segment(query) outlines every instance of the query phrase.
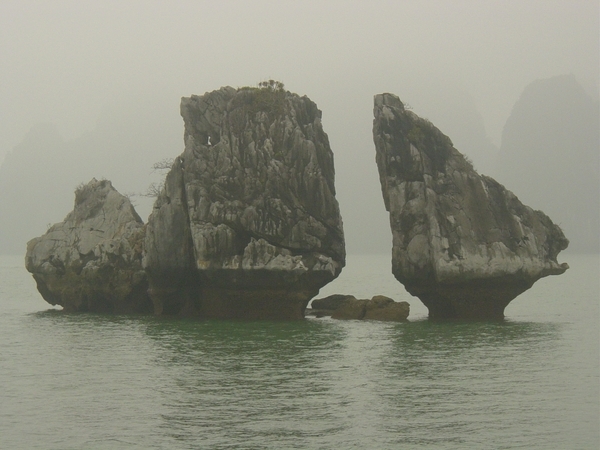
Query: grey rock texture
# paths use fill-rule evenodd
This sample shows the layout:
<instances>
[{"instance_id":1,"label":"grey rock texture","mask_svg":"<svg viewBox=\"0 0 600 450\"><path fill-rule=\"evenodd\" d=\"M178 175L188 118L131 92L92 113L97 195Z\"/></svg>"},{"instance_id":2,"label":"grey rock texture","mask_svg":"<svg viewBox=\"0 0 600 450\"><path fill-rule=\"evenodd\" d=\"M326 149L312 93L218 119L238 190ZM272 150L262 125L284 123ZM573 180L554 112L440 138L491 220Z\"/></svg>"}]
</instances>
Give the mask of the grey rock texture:
<instances>
[{"instance_id":1,"label":"grey rock texture","mask_svg":"<svg viewBox=\"0 0 600 450\"><path fill-rule=\"evenodd\" d=\"M129 200L114 189L110 181L92 179L88 184L77 187L74 210L66 216L65 220L50 227L44 235L28 242L25 260L27 270L32 273L40 293L49 304L61 306L67 311L119 313L147 313L152 311L152 304L147 294L147 281L142 266L142 256L145 227Z\"/></svg>"},{"instance_id":2,"label":"grey rock texture","mask_svg":"<svg viewBox=\"0 0 600 450\"><path fill-rule=\"evenodd\" d=\"M335 195L333 155L321 123L321 113L311 100L273 86L260 88L222 88L204 95L181 99L181 112L185 126L185 150L175 161L150 216L146 236L144 265L149 276L151 297L157 314L173 314L215 318L303 318L306 305L321 287L338 276L345 263L345 250L341 216Z\"/></svg>"},{"instance_id":3,"label":"grey rock texture","mask_svg":"<svg viewBox=\"0 0 600 450\"><path fill-rule=\"evenodd\" d=\"M369 300L365 299L358 299L351 295L335 294L321 299L315 299L311 304L311 314L319 317L330 316L334 319L345 320L369 320L392 321L403 321L407 320L411 308L407 302L396 302L389 297L378 295Z\"/></svg>"},{"instance_id":4,"label":"grey rock texture","mask_svg":"<svg viewBox=\"0 0 600 450\"><path fill-rule=\"evenodd\" d=\"M428 121L405 109L399 98L391 94L375 95L373 135L376 149L376 156L385 206L389 213L393 237L392 272L411 294L419 297L428 308L430 318L502 318L507 304L541 277L563 273L569 265L557 263L557 254L568 246L568 242L560 228L543 213L523 205L515 195L491 178L478 174L471 165L453 146L452 141Z\"/></svg>"}]
</instances>

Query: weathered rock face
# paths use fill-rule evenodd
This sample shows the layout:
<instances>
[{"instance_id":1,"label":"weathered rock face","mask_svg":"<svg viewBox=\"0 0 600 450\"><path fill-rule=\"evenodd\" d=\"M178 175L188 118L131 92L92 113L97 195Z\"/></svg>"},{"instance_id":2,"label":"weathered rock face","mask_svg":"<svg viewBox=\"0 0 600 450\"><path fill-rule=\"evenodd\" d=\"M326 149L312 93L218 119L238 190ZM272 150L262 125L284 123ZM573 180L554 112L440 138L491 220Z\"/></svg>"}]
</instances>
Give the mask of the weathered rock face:
<instances>
[{"instance_id":1,"label":"weathered rock face","mask_svg":"<svg viewBox=\"0 0 600 450\"><path fill-rule=\"evenodd\" d=\"M216 318L302 318L306 305L322 286L337 277L345 263L345 251L341 217L335 196L333 156L321 124L321 113L312 101L272 86L267 88L225 88L203 95L182 99L181 112L185 125L185 151L174 163L149 220L146 237L144 265L149 276L151 295L156 313L191 315Z\"/></svg>"},{"instance_id":2,"label":"weathered rock face","mask_svg":"<svg viewBox=\"0 0 600 450\"><path fill-rule=\"evenodd\" d=\"M406 302L396 302L392 299L388 297L379 295L373 297L369 300L365 299L357 299L351 295L336 294L320 299L315 299L311 305L312 309L311 314L319 317L330 316L334 319L345 320L368 320L391 321L406 321L410 311L410 305Z\"/></svg>"},{"instance_id":3,"label":"weathered rock face","mask_svg":"<svg viewBox=\"0 0 600 450\"><path fill-rule=\"evenodd\" d=\"M93 179L87 184L76 189L74 210L60 223L53 225L44 235L27 242L26 269L32 273L39 291L45 300L53 305L62 305L65 311L79 311L121 313L147 313L152 311L152 304L147 294L147 281L142 266L142 255L144 236L144 225L128 199L115 190L110 181Z\"/></svg>"},{"instance_id":4,"label":"weathered rock face","mask_svg":"<svg viewBox=\"0 0 600 450\"><path fill-rule=\"evenodd\" d=\"M392 262L394 275L412 295L418 296L429 309L430 318L503 318L505 308L512 299L529 288L541 277L563 273L569 265L557 263L557 254L568 246L568 241L561 230L544 214L523 205L514 194L491 178L477 174L470 163L454 148L451 141L429 122L406 110L398 97L391 94L375 95L373 135L385 207L389 212L393 239Z\"/></svg>"}]
</instances>

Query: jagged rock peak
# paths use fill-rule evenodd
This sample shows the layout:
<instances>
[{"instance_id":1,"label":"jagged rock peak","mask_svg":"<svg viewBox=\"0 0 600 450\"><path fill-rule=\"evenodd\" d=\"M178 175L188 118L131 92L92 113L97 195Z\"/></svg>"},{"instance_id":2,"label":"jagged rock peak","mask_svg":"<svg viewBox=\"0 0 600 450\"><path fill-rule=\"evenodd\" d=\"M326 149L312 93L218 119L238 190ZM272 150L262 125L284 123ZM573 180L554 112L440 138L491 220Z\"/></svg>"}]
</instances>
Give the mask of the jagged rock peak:
<instances>
[{"instance_id":1,"label":"jagged rock peak","mask_svg":"<svg viewBox=\"0 0 600 450\"><path fill-rule=\"evenodd\" d=\"M491 178L478 174L471 165L453 146L451 140L428 121L405 109L399 98L392 94L375 95L373 136L376 149L376 157L385 205L390 214L390 221L393 237L392 272L410 293L420 298L428 308L431 318L501 318L509 302L543 276L563 273L569 266L557 262L557 254L568 246L568 242L560 228L543 213L523 205L514 194Z\"/></svg>"},{"instance_id":2,"label":"jagged rock peak","mask_svg":"<svg viewBox=\"0 0 600 450\"><path fill-rule=\"evenodd\" d=\"M151 312L151 302L146 292L147 286L146 278L141 264L144 238L144 225L128 198L120 194L107 179L99 181L94 178L89 183L80 185L75 191L75 205L64 221L51 226L45 234L28 242L25 260L27 270L32 273L39 291L45 300L54 305L61 305L67 311L114 312Z\"/></svg>"},{"instance_id":3,"label":"jagged rock peak","mask_svg":"<svg viewBox=\"0 0 600 450\"><path fill-rule=\"evenodd\" d=\"M341 217L335 195L333 154L321 123L321 113L310 99L285 91L281 85L275 84L254 88L223 88L206 94L182 99L181 112L185 126L185 151L175 161L149 219L146 247L145 266L150 276L151 288L157 312L183 313L208 317L275 317L302 318L306 304L324 284L337 277L345 263L345 250ZM251 313L247 307L249 301L258 305ZM246 302L232 301L233 297L246 297ZM184 303L176 303L183 298L188 298Z\"/></svg>"}]
</instances>

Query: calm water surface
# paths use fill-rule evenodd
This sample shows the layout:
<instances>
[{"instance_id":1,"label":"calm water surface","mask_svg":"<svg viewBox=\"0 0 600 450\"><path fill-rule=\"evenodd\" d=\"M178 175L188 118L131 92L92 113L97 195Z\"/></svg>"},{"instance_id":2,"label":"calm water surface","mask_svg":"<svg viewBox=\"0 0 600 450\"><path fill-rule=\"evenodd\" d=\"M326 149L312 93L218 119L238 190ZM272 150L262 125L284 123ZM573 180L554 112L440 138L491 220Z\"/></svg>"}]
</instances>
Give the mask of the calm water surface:
<instances>
[{"instance_id":1,"label":"calm water surface","mask_svg":"<svg viewBox=\"0 0 600 450\"><path fill-rule=\"evenodd\" d=\"M600 447L599 344L600 263L598 256L565 255L572 268L562 276L545 278L509 305L503 323L429 323L424 306L391 277L389 256L349 256L349 264L339 279L322 290L321 294L346 293L362 297L383 294L411 303L411 322L395 324L310 318L303 322L266 322L188 321L147 317L64 314L43 302L20 257L0 257L0 449L335 449L339 448L374 449L596 449Z\"/></svg>"}]
</instances>

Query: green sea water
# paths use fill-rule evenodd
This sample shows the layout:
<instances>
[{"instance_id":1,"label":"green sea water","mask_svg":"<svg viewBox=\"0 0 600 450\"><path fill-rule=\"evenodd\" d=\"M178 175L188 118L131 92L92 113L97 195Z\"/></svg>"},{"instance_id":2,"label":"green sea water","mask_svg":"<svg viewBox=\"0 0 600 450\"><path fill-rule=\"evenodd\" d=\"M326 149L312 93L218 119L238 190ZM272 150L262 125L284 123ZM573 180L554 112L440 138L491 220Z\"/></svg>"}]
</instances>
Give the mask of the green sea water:
<instances>
[{"instance_id":1,"label":"green sea water","mask_svg":"<svg viewBox=\"0 0 600 450\"><path fill-rule=\"evenodd\" d=\"M596 449L600 447L599 346L600 261L598 256L565 255L571 267L564 275L543 279L509 305L505 322L429 323L424 306L391 277L389 255L350 256L341 277L322 290L322 294L345 293L362 297L383 294L411 303L410 322L390 323L309 318L301 322L192 321L150 317L65 314L44 303L20 258L0 256L0 449L515 449Z\"/></svg>"}]
</instances>

